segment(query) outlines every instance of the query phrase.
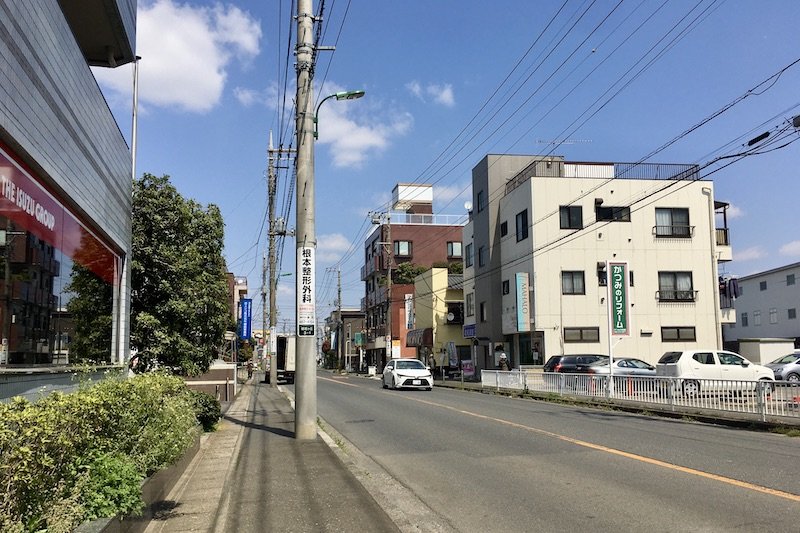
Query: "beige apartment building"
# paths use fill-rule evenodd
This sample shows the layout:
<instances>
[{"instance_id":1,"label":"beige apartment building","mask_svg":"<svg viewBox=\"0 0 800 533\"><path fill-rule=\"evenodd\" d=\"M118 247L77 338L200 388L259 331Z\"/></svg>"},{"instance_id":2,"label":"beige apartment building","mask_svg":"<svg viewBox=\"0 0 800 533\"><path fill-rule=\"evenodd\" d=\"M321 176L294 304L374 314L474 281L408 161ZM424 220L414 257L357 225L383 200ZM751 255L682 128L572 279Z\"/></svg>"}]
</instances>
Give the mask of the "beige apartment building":
<instances>
[{"instance_id":1,"label":"beige apartment building","mask_svg":"<svg viewBox=\"0 0 800 533\"><path fill-rule=\"evenodd\" d=\"M487 155L473 170L473 201L464 234L465 315L464 336L473 340L476 368L497 368L493 349L501 343L515 367L540 365L552 355L589 353L636 357L653 363L668 350L722 346L721 326L736 320L731 308L721 309L717 264L733 258L727 231L726 204L714 200L713 182L701 179L696 165L567 162L562 157ZM625 328L611 330L607 262L626 265Z\"/></svg>"}]
</instances>

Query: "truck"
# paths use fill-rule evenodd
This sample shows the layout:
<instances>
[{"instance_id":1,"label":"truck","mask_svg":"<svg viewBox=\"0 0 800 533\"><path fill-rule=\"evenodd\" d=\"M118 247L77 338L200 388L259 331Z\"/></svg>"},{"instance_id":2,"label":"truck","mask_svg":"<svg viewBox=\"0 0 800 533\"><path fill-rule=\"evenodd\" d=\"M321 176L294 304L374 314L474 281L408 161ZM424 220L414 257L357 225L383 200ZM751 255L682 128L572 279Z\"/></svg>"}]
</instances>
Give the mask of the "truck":
<instances>
[{"instance_id":1,"label":"truck","mask_svg":"<svg viewBox=\"0 0 800 533\"><path fill-rule=\"evenodd\" d=\"M295 380L296 358L296 337L293 335L276 335L275 340L274 347L277 363L277 382L284 381L292 385ZM270 373L266 372L266 380L269 384L270 378Z\"/></svg>"}]
</instances>

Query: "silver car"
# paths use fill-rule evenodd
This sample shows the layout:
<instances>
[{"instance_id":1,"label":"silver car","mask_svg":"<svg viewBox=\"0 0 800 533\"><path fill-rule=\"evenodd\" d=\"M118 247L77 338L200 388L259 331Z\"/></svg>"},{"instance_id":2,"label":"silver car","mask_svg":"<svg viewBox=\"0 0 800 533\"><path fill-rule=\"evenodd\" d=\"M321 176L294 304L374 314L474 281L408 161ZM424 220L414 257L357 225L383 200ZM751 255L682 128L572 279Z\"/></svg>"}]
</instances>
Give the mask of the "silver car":
<instances>
[{"instance_id":1,"label":"silver car","mask_svg":"<svg viewBox=\"0 0 800 533\"><path fill-rule=\"evenodd\" d=\"M614 359L614 376L656 376L656 368L648 363L639 359L622 357ZM587 372L592 374L605 375L609 375L609 359L593 362L587 369Z\"/></svg>"},{"instance_id":2,"label":"silver car","mask_svg":"<svg viewBox=\"0 0 800 533\"><path fill-rule=\"evenodd\" d=\"M795 352L781 357L765 365L773 370L775 375L775 379L781 381L800 382L800 352Z\"/></svg>"}]
</instances>

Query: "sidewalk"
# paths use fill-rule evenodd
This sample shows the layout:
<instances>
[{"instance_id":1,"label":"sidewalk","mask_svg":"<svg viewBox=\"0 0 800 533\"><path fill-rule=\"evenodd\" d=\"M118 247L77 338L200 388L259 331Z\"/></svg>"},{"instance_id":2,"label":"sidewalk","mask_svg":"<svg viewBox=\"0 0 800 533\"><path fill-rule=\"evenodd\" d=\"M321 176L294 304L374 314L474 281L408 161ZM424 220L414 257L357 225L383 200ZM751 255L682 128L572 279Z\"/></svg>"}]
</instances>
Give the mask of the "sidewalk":
<instances>
[{"instance_id":1,"label":"sidewalk","mask_svg":"<svg viewBox=\"0 0 800 533\"><path fill-rule=\"evenodd\" d=\"M237 532L398 531L393 522L322 439L301 442L294 439L294 412L288 398L278 389L261 382L259 375L246 383L223 417L216 432L205 435L198 453L145 529L147 533L194 531L217 532Z\"/></svg>"}]
</instances>

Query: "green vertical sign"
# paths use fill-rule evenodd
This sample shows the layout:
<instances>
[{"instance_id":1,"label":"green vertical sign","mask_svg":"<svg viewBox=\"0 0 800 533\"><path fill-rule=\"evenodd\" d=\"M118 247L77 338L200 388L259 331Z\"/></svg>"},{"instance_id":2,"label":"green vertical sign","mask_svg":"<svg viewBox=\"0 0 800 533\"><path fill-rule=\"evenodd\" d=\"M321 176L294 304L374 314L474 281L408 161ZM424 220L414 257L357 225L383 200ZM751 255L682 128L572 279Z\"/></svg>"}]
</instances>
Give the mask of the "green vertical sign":
<instances>
[{"instance_id":1,"label":"green vertical sign","mask_svg":"<svg viewBox=\"0 0 800 533\"><path fill-rule=\"evenodd\" d=\"M609 300L611 320L611 334L614 336L630 336L630 326L628 308L628 267L627 263L621 262L608 262L609 284Z\"/></svg>"}]
</instances>

